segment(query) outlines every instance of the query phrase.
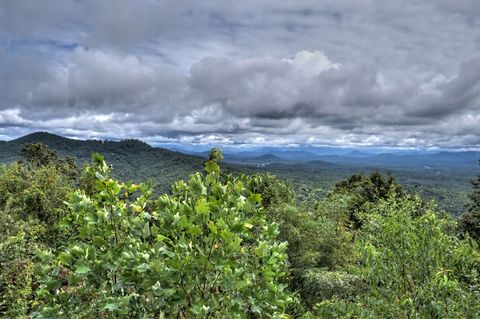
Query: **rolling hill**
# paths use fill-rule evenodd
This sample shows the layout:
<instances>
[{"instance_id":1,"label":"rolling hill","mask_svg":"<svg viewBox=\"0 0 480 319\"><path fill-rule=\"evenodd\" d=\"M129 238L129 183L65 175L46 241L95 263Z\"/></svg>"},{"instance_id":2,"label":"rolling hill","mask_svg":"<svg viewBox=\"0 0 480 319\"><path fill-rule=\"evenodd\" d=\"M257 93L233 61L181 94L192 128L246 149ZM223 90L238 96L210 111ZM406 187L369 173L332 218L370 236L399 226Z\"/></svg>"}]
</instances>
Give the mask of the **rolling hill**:
<instances>
[{"instance_id":1,"label":"rolling hill","mask_svg":"<svg viewBox=\"0 0 480 319\"><path fill-rule=\"evenodd\" d=\"M225 158L223 168L230 172L263 173L270 172L291 183L301 198L310 197L318 198L324 196L335 183L355 173L367 174L377 170L385 174L393 174L407 189L420 193L424 198L437 200L440 207L455 215L461 214L471 188L469 181L478 174L478 152L441 152L435 153L427 152L371 153L349 149L335 150L331 148L318 150L314 148L296 149L270 147L257 150L238 152L224 152ZM203 164L208 152L189 154L163 148L157 148L138 140L109 141L91 140L75 140L44 132L37 132L9 141L0 141L0 162L7 163L20 159L19 152L24 145L30 143L44 143L62 155L75 157L80 164L87 162L93 152L100 152L112 166L114 176L122 180L143 181L151 181L158 192L168 192L172 183L177 180L187 178L189 174L203 169Z\"/></svg>"},{"instance_id":2,"label":"rolling hill","mask_svg":"<svg viewBox=\"0 0 480 319\"><path fill-rule=\"evenodd\" d=\"M5 163L20 159L19 152L26 143L42 143L57 151L61 155L75 157L80 164L88 162L93 152L98 152L105 156L107 162L113 166L113 175L123 180L144 181L151 181L158 191L168 191L173 181L184 178L203 167L204 158L180 153L161 148L155 148L143 142L136 140L112 141L89 140L85 141L75 140L44 132L37 132L0 144L0 162Z\"/></svg>"}]
</instances>

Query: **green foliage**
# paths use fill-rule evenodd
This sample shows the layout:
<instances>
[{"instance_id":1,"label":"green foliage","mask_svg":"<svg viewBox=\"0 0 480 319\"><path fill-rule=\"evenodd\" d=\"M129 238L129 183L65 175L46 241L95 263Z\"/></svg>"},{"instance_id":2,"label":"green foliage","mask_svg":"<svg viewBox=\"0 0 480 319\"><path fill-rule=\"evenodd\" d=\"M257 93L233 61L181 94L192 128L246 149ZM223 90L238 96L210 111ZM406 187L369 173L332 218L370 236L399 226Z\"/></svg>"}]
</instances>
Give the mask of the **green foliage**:
<instances>
[{"instance_id":1,"label":"green foliage","mask_svg":"<svg viewBox=\"0 0 480 319\"><path fill-rule=\"evenodd\" d=\"M262 194L262 203L271 218L277 219L275 209L276 209L285 205L296 205L296 195L291 185L289 185L275 176L270 174L263 174L261 176L257 191Z\"/></svg>"},{"instance_id":2,"label":"green foliage","mask_svg":"<svg viewBox=\"0 0 480 319\"><path fill-rule=\"evenodd\" d=\"M478 301L480 294L480 254L477 248L468 241L462 241L445 230L451 228L452 220L441 217L429 208L420 217L414 213L423 205L420 201L391 194L388 198L370 206L367 213L361 214L362 227L357 243L361 256L360 263L355 274L362 278L368 286L367 292L350 299L332 299L320 303L317 310L322 317L354 318L478 318L480 314L480 305Z\"/></svg>"},{"instance_id":3,"label":"green foliage","mask_svg":"<svg viewBox=\"0 0 480 319\"><path fill-rule=\"evenodd\" d=\"M480 175L477 179L472 181L473 191L469 197L470 201L467 212L460 217L459 224L459 228L462 233L468 234L473 238L480 244Z\"/></svg>"},{"instance_id":4,"label":"green foliage","mask_svg":"<svg viewBox=\"0 0 480 319\"><path fill-rule=\"evenodd\" d=\"M310 209L298 208L290 206L279 209L281 218L281 238L289 243L288 253L292 276L291 281L291 289L299 292L303 302L308 308L322 300L325 296L338 293L341 288L340 282L350 285L345 278L342 273L342 268L353 262L356 254L353 249L352 235L348 229L347 214L348 200L342 195L324 199L318 202L314 208ZM327 284L323 279L336 277L341 278L336 283Z\"/></svg>"},{"instance_id":5,"label":"green foliage","mask_svg":"<svg viewBox=\"0 0 480 319\"><path fill-rule=\"evenodd\" d=\"M468 211L462 215L459 221L459 227L460 231L464 234L467 234L474 239L480 244L480 210L470 210Z\"/></svg>"},{"instance_id":6,"label":"green foliage","mask_svg":"<svg viewBox=\"0 0 480 319\"><path fill-rule=\"evenodd\" d=\"M41 248L46 247L38 240L39 236L44 237L47 229L45 225L34 219L23 220L13 215L8 214L4 212L0 212L0 316L8 318L20 318L27 317L33 303L33 295L35 288L33 272L34 258L36 252Z\"/></svg>"},{"instance_id":7,"label":"green foliage","mask_svg":"<svg viewBox=\"0 0 480 319\"><path fill-rule=\"evenodd\" d=\"M63 202L68 194L75 186L78 175L78 171L74 161L70 158L58 158L55 152L42 144L31 144L24 147L21 152L25 157L25 161L21 161L8 167L3 167L0 172L0 209L9 214L15 214L22 218L36 217L42 222L52 226L56 225L62 217L66 207Z\"/></svg>"},{"instance_id":8,"label":"green foliage","mask_svg":"<svg viewBox=\"0 0 480 319\"><path fill-rule=\"evenodd\" d=\"M312 306L313 301L326 300L334 298L348 298L353 295L356 295L366 290L366 286L359 277L348 273L344 271L325 271L325 269L320 269L310 268L305 271L302 278L303 282L302 289L306 300L303 301Z\"/></svg>"},{"instance_id":9,"label":"green foliage","mask_svg":"<svg viewBox=\"0 0 480 319\"><path fill-rule=\"evenodd\" d=\"M55 152L42 145L36 144L25 146L21 153L25 156L26 161L14 164L8 167L4 166L0 168L0 315L5 317L16 318L27 316L34 301L34 295L35 285L33 271L35 254L39 249L47 247L56 248L65 240L66 236L57 225L59 220L63 217L66 209L64 202L67 195L74 188L72 178L76 173L76 168L69 159L59 159Z\"/></svg>"},{"instance_id":10,"label":"green foliage","mask_svg":"<svg viewBox=\"0 0 480 319\"><path fill-rule=\"evenodd\" d=\"M296 205L295 194L291 187L273 175L263 175L259 187L266 210L269 219L279 224L280 228L279 239L288 242L287 253L291 275L290 280L290 288L294 291L299 291L303 304L309 307L322 300L325 296L334 294L346 280L348 276L334 271L351 262L355 256L352 252L352 237L348 230L348 212L350 197L343 195L332 196L323 199L314 204L302 202L301 208ZM340 279L336 283L326 283L323 279L332 278L336 276Z\"/></svg>"},{"instance_id":11,"label":"green foliage","mask_svg":"<svg viewBox=\"0 0 480 319\"><path fill-rule=\"evenodd\" d=\"M469 197L471 201L469 207L470 210L480 210L480 174L477 179L472 181L473 191L470 195ZM480 165L480 160L479 163Z\"/></svg>"},{"instance_id":12,"label":"green foliage","mask_svg":"<svg viewBox=\"0 0 480 319\"><path fill-rule=\"evenodd\" d=\"M267 217L272 221L279 224L280 228L280 240L289 242L288 251L289 261L290 267L294 269L320 266L321 267L328 267L332 264L323 263L320 259L326 259L330 252L323 251L321 247L325 240L326 228L334 228L338 225L332 225L336 222L326 218L322 219L321 214L317 213L314 208L304 207L297 207L295 194L290 186L283 182L273 175L266 174L261 176L258 190L262 195L262 202L265 207ZM329 225L324 224L331 221ZM327 251L330 248L324 247ZM329 243L325 246L330 246Z\"/></svg>"},{"instance_id":13,"label":"green foliage","mask_svg":"<svg viewBox=\"0 0 480 319\"><path fill-rule=\"evenodd\" d=\"M214 148L204 165L205 173L194 173L188 179L175 183L170 194L157 195L151 184L119 182L101 155L93 154L91 164L80 174L73 159L60 157L43 145L35 144L24 147L22 161L0 168L0 317L11 318L275 318L290 316L296 318L480 318L480 255L477 244L469 237L477 238L480 178L473 182L474 190L468 210L459 223L460 230L471 235L457 238L455 221L436 211L417 196L408 195L393 177L374 173L368 176L357 174L337 184L329 194L314 172L287 165L277 172L294 177L289 184L271 174L251 175L237 174L241 169L232 165L220 168L218 163L223 157L220 150ZM199 168L200 159L187 159L175 153L163 153L137 141L125 141L119 144L89 141L87 150L96 147L109 150L106 155L115 160L117 175L142 177L162 175L162 183ZM310 176L308 187L298 188ZM167 165L161 156L166 156L171 163ZM128 157L134 151L138 158Z\"/></svg>"},{"instance_id":14,"label":"green foliage","mask_svg":"<svg viewBox=\"0 0 480 319\"><path fill-rule=\"evenodd\" d=\"M68 204L72 213L66 221L75 231L67 247L56 255L44 250L37 270L40 276L40 304L36 317L70 318L115 317L144 318L148 317L205 318L236 317L240 318L281 317L291 298L281 281L285 274L286 244L277 242L278 228L276 224L267 222L261 204L261 196L253 191L260 184L256 177L221 176L217 160L221 158L221 153L212 151L213 155L205 164L207 175L193 174L187 182L181 181L173 186L173 195L161 195L155 202L151 198L152 190L148 185L120 183L109 176L109 168L97 155L91 171L96 177L96 188L91 197L80 191L71 194Z\"/></svg>"},{"instance_id":15,"label":"green foliage","mask_svg":"<svg viewBox=\"0 0 480 319\"><path fill-rule=\"evenodd\" d=\"M52 150L43 144L39 143L35 144L29 144L25 145L23 149L20 151L20 155L25 158L28 163L37 167L46 166L58 160L56 153Z\"/></svg>"},{"instance_id":16,"label":"green foliage","mask_svg":"<svg viewBox=\"0 0 480 319\"><path fill-rule=\"evenodd\" d=\"M386 178L378 172L374 172L368 176L360 174L355 174L349 177L347 180L339 182L335 185L334 192L356 192L362 201L363 202L376 202L377 200L386 198L391 192L395 192L397 195L401 196L404 192L401 186L396 181L395 177L389 176Z\"/></svg>"},{"instance_id":17,"label":"green foliage","mask_svg":"<svg viewBox=\"0 0 480 319\"><path fill-rule=\"evenodd\" d=\"M344 165L337 165L322 161L308 162L301 161L295 162L259 161L254 157L249 160L250 165L239 165L235 163L222 164L222 168L233 173L242 172L248 174L269 172L291 183L299 200L322 199L336 182L359 172L369 174L375 167L383 172L391 172L407 190L417 192L427 201L434 199L441 208L456 216L462 215L470 191L468 181L476 171L476 167L460 156L460 160L435 162L430 159L424 164L414 160L416 164L412 166L412 159L402 158L401 162L384 159L377 162L370 162L360 158L347 160ZM148 181L152 182L155 192L168 192L173 182L186 178L191 174L202 169L204 158L152 147L145 143L137 140L110 141L92 140L83 141L70 139L43 132L38 132L15 140L4 142L0 148L0 163L10 163L19 159L18 153L26 143L42 143L56 150L58 154L75 157L78 163L89 162L92 152L100 152L114 168L111 175L123 181L130 180L137 182ZM330 160L342 162L348 158L338 158Z\"/></svg>"},{"instance_id":18,"label":"green foliage","mask_svg":"<svg viewBox=\"0 0 480 319\"><path fill-rule=\"evenodd\" d=\"M20 150L20 154L25 160L25 162L19 162L24 164L31 169L36 169L36 168L52 166L60 173L70 180L75 180L78 178L79 172L74 158L72 157L59 158L56 152L45 145L41 143L37 143L33 144L27 144Z\"/></svg>"},{"instance_id":19,"label":"green foliage","mask_svg":"<svg viewBox=\"0 0 480 319\"><path fill-rule=\"evenodd\" d=\"M404 190L396 181L395 177L389 176L386 178L378 172L374 172L368 176L361 174L355 174L346 180L339 182L335 185L333 193L336 194L346 194L350 195L350 202L348 210L350 225L351 229L357 229L361 227L361 220L356 214L361 211L362 206L366 203L374 203L381 199L385 199L388 194L393 192L400 196L404 195Z\"/></svg>"}]
</instances>

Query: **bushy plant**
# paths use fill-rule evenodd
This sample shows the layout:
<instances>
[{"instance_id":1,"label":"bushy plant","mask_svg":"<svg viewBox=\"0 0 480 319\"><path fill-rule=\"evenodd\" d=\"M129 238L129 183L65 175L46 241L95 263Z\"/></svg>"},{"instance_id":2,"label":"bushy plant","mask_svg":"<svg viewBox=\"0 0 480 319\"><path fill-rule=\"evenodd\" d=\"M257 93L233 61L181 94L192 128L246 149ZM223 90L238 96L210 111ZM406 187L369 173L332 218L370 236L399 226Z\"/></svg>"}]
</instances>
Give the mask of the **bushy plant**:
<instances>
[{"instance_id":1,"label":"bushy plant","mask_svg":"<svg viewBox=\"0 0 480 319\"><path fill-rule=\"evenodd\" d=\"M26 318L28 315L34 302L35 283L33 271L35 254L40 249L45 247L37 237L45 235L47 228L37 220L33 218L26 220L20 219L16 216L0 212L0 317L5 318Z\"/></svg>"},{"instance_id":2,"label":"bushy plant","mask_svg":"<svg viewBox=\"0 0 480 319\"><path fill-rule=\"evenodd\" d=\"M477 248L471 242L461 240L445 230L450 228L453 221L436 213L432 209L428 209L420 217L414 214L423 203L418 199L399 197L391 193L388 198L368 207L368 212L361 215L363 227L357 241L358 249L361 254L361 262L356 273L368 286L366 293L357 296L353 299L345 299L339 298L322 302L318 307L318 314L326 318L334 315L339 318L477 318L480 314L480 305L478 301L480 294L479 286L480 254Z\"/></svg>"},{"instance_id":3,"label":"bushy plant","mask_svg":"<svg viewBox=\"0 0 480 319\"><path fill-rule=\"evenodd\" d=\"M459 221L459 229L463 234L467 234L476 240L480 245L480 175L477 179L472 181L473 191L469 196L470 202L465 213L461 217Z\"/></svg>"},{"instance_id":4,"label":"bushy plant","mask_svg":"<svg viewBox=\"0 0 480 319\"><path fill-rule=\"evenodd\" d=\"M397 182L394 176L384 176L378 172L372 172L369 176L361 174L355 174L351 176L346 180L336 183L334 189L330 194L336 195L341 194L348 195L349 197L348 217L349 221L349 227L354 230L361 228L361 220L358 215L362 211L362 207L367 203L374 203L382 199L384 199L391 193L393 192L402 197L405 193L402 187Z\"/></svg>"},{"instance_id":5,"label":"bushy plant","mask_svg":"<svg viewBox=\"0 0 480 319\"><path fill-rule=\"evenodd\" d=\"M291 290L299 293L303 308L308 308L343 289L345 293L355 293L350 283L356 280L355 276L341 273L341 269L355 259L355 254L353 250L352 237L349 231L348 211L351 201L351 195L333 194L315 203L305 203L297 204L295 194L290 186L272 175L262 175L259 190L266 205L267 218L279 224L280 233L279 238L283 241L288 242L287 254L290 271L289 285ZM299 310L295 308L292 314L298 315Z\"/></svg>"},{"instance_id":6,"label":"bushy plant","mask_svg":"<svg viewBox=\"0 0 480 319\"><path fill-rule=\"evenodd\" d=\"M76 166L70 159L58 158L55 152L40 144L25 145L21 152L25 159L8 166L0 166L0 317L13 318L19 318L27 316L34 302L36 285L33 272L35 255L38 250L48 247L55 249L64 241L67 235L58 228L58 223L67 211L64 201L75 184Z\"/></svg>"},{"instance_id":7,"label":"bushy plant","mask_svg":"<svg viewBox=\"0 0 480 319\"><path fill-rule=\"evenodd\" d=\"M277 242L278 225L266 221L259 194L254 192L261 181L253 177L221 175L217 162L221 157L219 150L212 150L211 159L205 163L206 175L193 174L187 182L181 181L173 185L173 195L162 195L156 200L151 199L151 188L147 185L121 183L111 178L109 169L101 156L95 154L95 164L91 169L96 177L96 189L90 197L80 190L72 194L68 202L71 212L68 222L75 232L65 249L59 253L43 252L37 270L40 277L39 306L35 316L39 318L82 318L103 317L156 318L160 317L179 318L264 318L283 317L285 309L291 298L282 279L286 274L286 244Z\"/></svg>"}]
</instances>

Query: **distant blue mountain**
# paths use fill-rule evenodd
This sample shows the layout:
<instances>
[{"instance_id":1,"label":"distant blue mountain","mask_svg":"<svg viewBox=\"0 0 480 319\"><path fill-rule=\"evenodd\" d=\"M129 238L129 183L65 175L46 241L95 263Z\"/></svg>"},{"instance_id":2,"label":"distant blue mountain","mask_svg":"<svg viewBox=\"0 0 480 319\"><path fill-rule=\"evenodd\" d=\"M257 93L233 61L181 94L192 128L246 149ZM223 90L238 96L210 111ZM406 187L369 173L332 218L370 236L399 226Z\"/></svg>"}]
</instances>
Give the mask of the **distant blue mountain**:
<instances>
[{"instance_id":1,"label":"distant blue mountain","mask_svg":"<svg viewBox=\"0 0 480 319\"><path fill-rule=\"evenodd\" d=\"M464 166L473 167L477 166L480 158L480 152L476 151L441 151L406 149L384 148L363 148L341 147L326 146L320 147L308 146L286 147L273 147L248 148L242 147L227 147L223 148L226 162L247 163L254 163L277 162L283 161L292 162L304 162L317 161L354 166L364 166L386 168L404 167L423 168L426 166L430 168ZM182 145L179 144L170 149L194 155L206 157L209 153L208 146Z\"/></svg>"},{"instance_id":2,"label":"distant blue mountain","mask_svg":"<svg viewBox=\"0 0 480 319\"><path fill-rule=\"evenodd\" d=\"M453 151L407 150L388 148L314 147L309 146L297 147L264 147L260 148L230 147L223 148L226 163L221 165L227 172L269 172L294 183L299 191L305 187L326 190L337 181L359 172L367 173L377 170L384 173L392 172L408 189L420 192L428 198L435 198L446 209L453 214L460 214L464 208L467 193L471 191L469 180L478 175L478 162L480 155L479 151ZM0 141L0 163L8 163L20 159L19 152L26 143L45 143L62 155L74 156L81 162L89 160L91 153L98 150L114 168L115 176L123 180L152 180L157 191L168 192L173 181L187 178L190 173L201 171L205 160L208 156L211 145L202 145L164 144L165 149L136 140L112 141L91 140L87 141L74 140L44 132L37 132L8 142ZM180 154L187 153L195 156Z\"/></svg>"}]
</instances>

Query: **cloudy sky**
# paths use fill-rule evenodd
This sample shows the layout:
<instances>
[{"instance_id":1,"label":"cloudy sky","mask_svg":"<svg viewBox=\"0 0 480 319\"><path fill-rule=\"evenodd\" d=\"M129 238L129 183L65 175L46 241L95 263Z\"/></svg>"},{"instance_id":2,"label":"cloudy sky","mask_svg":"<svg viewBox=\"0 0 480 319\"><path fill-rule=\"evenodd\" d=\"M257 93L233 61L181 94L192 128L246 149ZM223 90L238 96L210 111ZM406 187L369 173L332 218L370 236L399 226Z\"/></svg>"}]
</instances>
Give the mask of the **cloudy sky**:
<instances>
[{"instance_id":1,"label":"cloudy sky","mask_svg":"<svg viewBox=\"0 0 480 319\"><path fill-rule=\"evenodd\" d=\"M134 0L1 0L0 8L0 139L10 139L38 130L79 138L139 138L151 143L210 143L224 145L294 145L301 144L355 146L362 145L431 148L480 148L480 2L476 0L254 0Z\"/></svg>"}]
</instances>

